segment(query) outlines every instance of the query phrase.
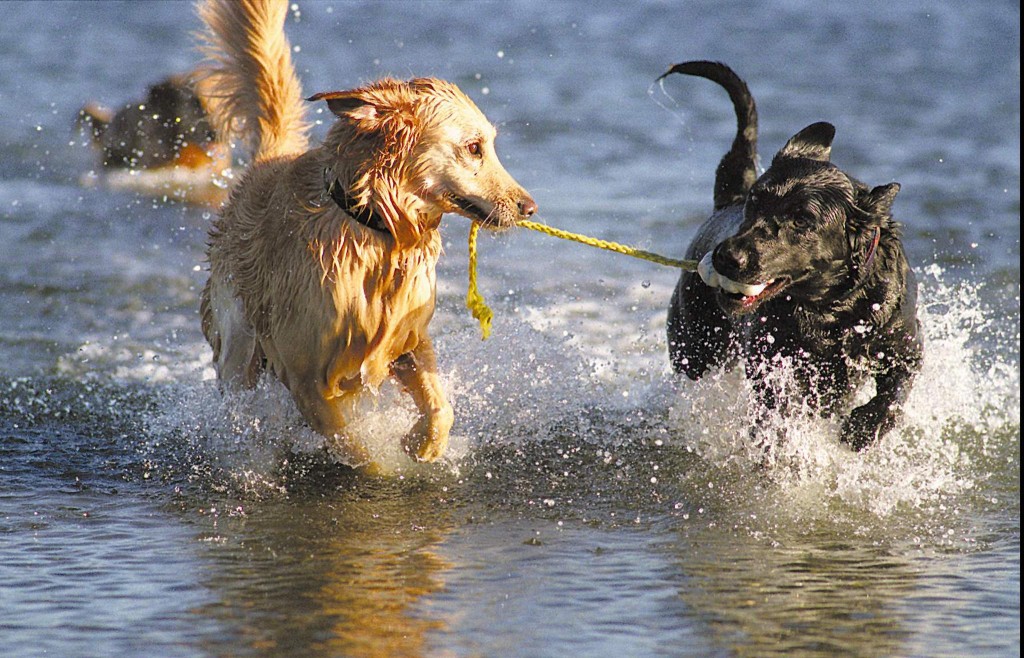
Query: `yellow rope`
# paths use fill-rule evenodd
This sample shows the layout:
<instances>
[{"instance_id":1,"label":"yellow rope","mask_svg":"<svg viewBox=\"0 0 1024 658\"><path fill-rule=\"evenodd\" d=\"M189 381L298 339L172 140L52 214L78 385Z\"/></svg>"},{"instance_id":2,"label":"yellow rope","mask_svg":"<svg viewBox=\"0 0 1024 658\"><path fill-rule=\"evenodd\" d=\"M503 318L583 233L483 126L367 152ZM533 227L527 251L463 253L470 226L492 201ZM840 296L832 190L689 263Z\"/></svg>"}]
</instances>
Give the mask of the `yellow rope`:
<instances>
[{"instance_id":1,"label":"yellow rope","mask_svg":"<svg viewBox=\"0 0 1024 658\"><path fill-rule=\"evenodd\" d=\"M534 222L522 220L517 225L555 237L581 243L590 246L634 257L670 267L674 267L689 271L696 271L698 263L696 260L673 259L633 247L569 232ZM477 238L480 224L473 221L469 234L469 286L466 298L466 305L480 324L483 339L487 339L490 334L493 313L478 290L477 277Z\"/></svg>"},{"instance_id":2,"label":"yellow rope","mask_svg":"<svg viewBox=\"0 0 1024 658\"><path fill-rule=\"evenodd\" d=\"M670 267L674 267L689 271L696 271L698 263L696 260L689 260L673 259L633 247L565 231L531 221L519 221L517 225L555 237L574 241L594 247L619 253Z\"/></svg>"},{"instance_id":3,"label":"yellow rope","mask_svg":"<svg viewBox=\"0 0 1024 658\"><path fill-rule=\"evenodd\" d=\"M479 321L483 340L487 339L490 335L493 312L487 305L482 295L478 290L477 277L477 238L479 230L479 223L472 222L469 233L469 285L466 298L466 305L472 312L473 317Z\"/></svg>"}]
</instances>

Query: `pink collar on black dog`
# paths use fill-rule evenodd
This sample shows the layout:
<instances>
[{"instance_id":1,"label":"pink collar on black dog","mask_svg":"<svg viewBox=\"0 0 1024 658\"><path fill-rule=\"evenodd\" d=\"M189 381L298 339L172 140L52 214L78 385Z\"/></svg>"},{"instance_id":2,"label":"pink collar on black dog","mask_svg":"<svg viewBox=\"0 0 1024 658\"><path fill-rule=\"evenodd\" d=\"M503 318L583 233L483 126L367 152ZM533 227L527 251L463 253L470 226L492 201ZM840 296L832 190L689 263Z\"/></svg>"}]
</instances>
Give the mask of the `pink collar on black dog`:
<instances>
[{"instance_id":1,"label":"pink collar on black dog","mask_svg":"<svg viewBox=\"0 0 1024 658\"><path fill-rule=\"evenodd\" d=\"M879 245L881 232L879 227L875 227L875 234L870 248L862 269L867 272L875 256L878 245Z\"/></svg>"}]
</instances>

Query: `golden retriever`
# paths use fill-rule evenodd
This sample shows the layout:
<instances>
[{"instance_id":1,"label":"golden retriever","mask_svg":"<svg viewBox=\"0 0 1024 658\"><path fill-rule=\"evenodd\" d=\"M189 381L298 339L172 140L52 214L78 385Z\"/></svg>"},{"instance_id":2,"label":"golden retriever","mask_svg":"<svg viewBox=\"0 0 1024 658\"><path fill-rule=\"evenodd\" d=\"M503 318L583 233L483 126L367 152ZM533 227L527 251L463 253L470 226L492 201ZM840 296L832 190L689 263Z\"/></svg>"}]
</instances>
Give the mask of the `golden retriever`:
<instances>
[{"instance_id":1,"label":"golden retriever","mask_svg":"<svg viewBox=\"0 0 1024 658\"><path fill-rule=\"evenodd\" d=\"M404 450L419 461L436 461L445 451L454 414L439 381L434 350L427 329L435 307L435 266L442 248L438 228L443 213L457 213L491 228L510 226L536 212L535 200L504 170L494 151L495 130L475 104L453 84L437 79L383 80L352 90L316 94L310 100L323 100L337 118L322 146L310 148L300 85L293 68L284 26L289 4L284 0L206 0L198 9L205 25L202 49L211 60L211 113L217 129L246 140L254 157L209 232L210 275L201 299L202 330L212 347L219 380L230 385L253 386L265 367L286 385L303 416L321 435L337 437L347 463L368 463L366 448L345 435L354 397L393 374L409 392L422 416L403 441Z\"/></svg>"}]
</instances>

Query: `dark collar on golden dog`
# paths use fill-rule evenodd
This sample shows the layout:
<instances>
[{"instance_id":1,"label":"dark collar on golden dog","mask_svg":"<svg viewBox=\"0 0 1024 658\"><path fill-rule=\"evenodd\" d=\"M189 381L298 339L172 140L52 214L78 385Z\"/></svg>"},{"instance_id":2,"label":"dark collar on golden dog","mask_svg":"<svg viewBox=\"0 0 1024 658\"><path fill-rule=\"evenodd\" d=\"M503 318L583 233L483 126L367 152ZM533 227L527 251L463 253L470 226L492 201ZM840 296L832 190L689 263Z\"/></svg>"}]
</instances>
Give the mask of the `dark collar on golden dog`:
<instances>
[{"instance_id":1,"label":"dark collar on golden dog","mask_svg":"<svg viewBox=\"0 0 1024 658\"><path fill-rule=\"evenodd\" d=\"M370 229L384 233L390 233L383 217L365 207L358 211L356 210L357 202L343 187L337 179L331 179L328 185L326 178L327 173L325 170L325 177L326 193L342 210L356 221Z\"/></svg>"}]
</instances>

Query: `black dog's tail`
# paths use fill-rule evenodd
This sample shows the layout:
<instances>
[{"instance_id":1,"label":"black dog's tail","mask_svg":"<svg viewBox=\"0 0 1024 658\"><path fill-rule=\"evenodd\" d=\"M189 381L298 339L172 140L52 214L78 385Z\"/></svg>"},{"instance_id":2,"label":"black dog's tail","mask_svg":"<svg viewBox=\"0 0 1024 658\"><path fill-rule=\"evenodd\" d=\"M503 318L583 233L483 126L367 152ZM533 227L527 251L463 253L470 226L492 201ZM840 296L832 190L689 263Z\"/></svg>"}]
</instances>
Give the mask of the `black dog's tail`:
<instances>
[{"instance_id":1,"label":"black dog's tail","mask_svg":"<svg viewBox=\"0 0 1024 658\"><path fill-rule=\"evenodd\" d=\"M757 115L755 102L745 82L729 67L719 62L703 61L690 61L673 65L658 81L673 73L679 73L705 78L717 83L727 91L733 104L737 119L737 132L730 150L722 158L717 168L714 196L714 210L744 202L747 193L757 178Z\"/></svg>"}]
</instances>

